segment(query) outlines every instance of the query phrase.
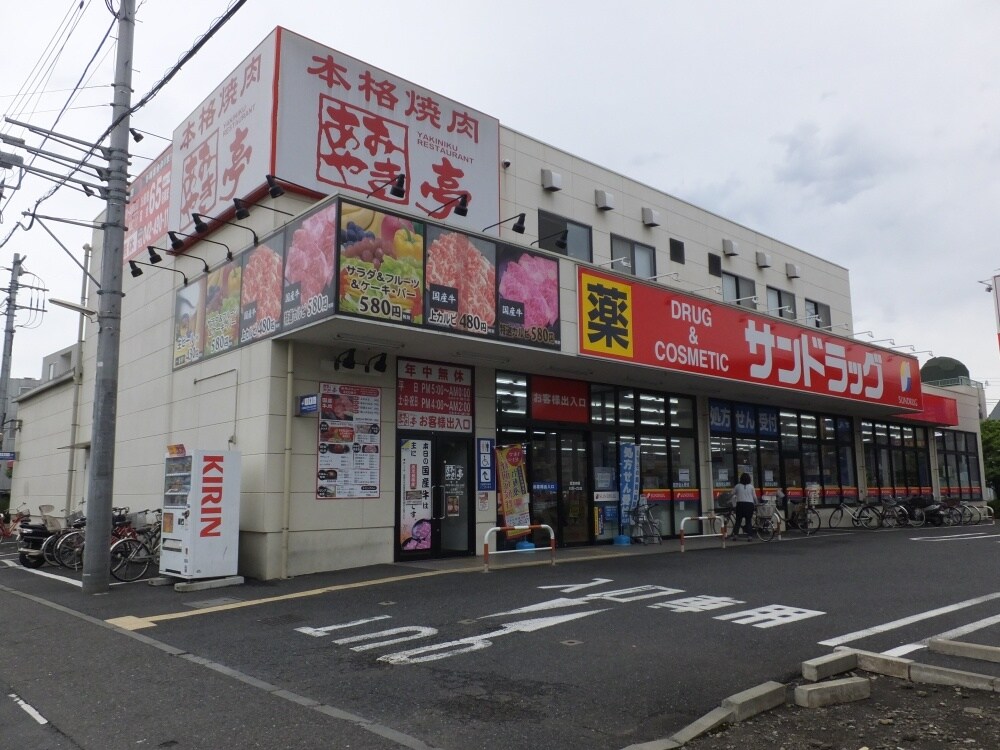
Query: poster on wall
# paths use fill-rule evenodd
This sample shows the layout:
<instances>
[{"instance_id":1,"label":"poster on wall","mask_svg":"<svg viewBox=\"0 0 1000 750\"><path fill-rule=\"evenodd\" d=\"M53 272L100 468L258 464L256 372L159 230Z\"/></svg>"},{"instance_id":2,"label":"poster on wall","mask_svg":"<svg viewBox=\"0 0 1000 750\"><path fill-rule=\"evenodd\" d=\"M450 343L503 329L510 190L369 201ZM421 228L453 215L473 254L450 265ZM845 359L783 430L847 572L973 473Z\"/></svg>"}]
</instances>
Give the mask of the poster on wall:
<instances>
[{"instance_id":1,"label":"poster on wall","mask_svg":"<svg viewBox=\"0 0 1000 750\"><path fill-rule=\"evenodd\" d=\"M272 336L280 330L282 317L283 240L280 234L269 238L266 244L262 244L243 254L240 331L240 343L244 344Z\"/></svg>"},{"instance_id":2,"label":"poster on wall","mask_svg":"<svg viewBox=\"0 0 1000 750\"><path fill-rule=\"evenodd\" d=\"M175 300L173 361L175 367L195 362L201 359L203 352L203 328L205 279L202 278L178 289Z\"/></svg>"},{"instance_id":3,"label":"poster on wall","mask_svg":"<svg viewBox=\"0 0 1000 750\"><path fill-rule=\"evenodd\" d=\"M525 526L530 524L530 496L526 477L525 450L522 443L496 447L496 469L497 473L499 506L506 526ZM508 538L514 536L508 533Z\"/></svg>"},{"instance_id":4,"label":"poster on wall","mask_svg":"<svg viewBox=\"0 0 1000 750\"><path fill-rule=\"evenodd\" d=\"M320 413L318 423L317 480L316 497L321 498L355 498L378 497L380 490L380 460L381 446L380 401L381 391L378 387L320 383Z\"/></svg>"},{"instance_id":5,"label":"poster on wall","mask_svg":"<svg viewBox=\"0 0 1000 750\"><path fill-rule=\"evenodd\" d=\"M432 430L438 432L450 432L471 433L473 428L472 407L472 368L397 358L397 428L403 429Z\"/></svg>"},{"instance_id":6,"label":"poster on wall","mask_svg":"<svg viewBox=\"0 0 1000 750\"><path fill-rule=\"evenodd\" d=\"M242 264L239 260L234 260L214 269L207 275L205 311L205 357L222 353L237 347L239 343Z\"/></svg>"},{"instance_id":7,"label":"poster on wall","mask_svg":"<svg viewBox=\"0 0 1000 750\"><path fill-rule=\"evenodd\" d=\"M432 514L431 478L432 456L432 440L402 440L400 446L400 533L399 542L402 550L428 550L431 546Z\"/></svg>"},{"instance_id":8,"label":"poster on wall","mask_svg":"<svg viewBox=\"0 0 1000 750\"><path fill-rule=\"evenodd\" d=\"M339 243L339 268L340 286L338 300L338 312L403 324L423 324L424 266L424 224L350 203L341 203Z\"/></svg>"},{"instance_id":9,"label":"poster on wall","mask_svg":"<svg viewBox=\"0 0 1000 750\"><path fill-rule=\"evenodd\" d=\"M426 325L453 331L481 336L494 336L496 327L496 245L492 242L434 226L427 227L426 295Z\"/></svg>"},{"instance_id":10,"label":"poster on wall","mask_svg":"<svg viewBox=\"0 0 1000 750\"><path fill-rule=\"evenodd\" d=\"M623 517L627 519L638 503L640 494L640 464L638 446L634 443L622 443L620 447L620 461L619 468L621 507Z\"/></svg>"},{"instance_id":11,"label":"poster on wall","mask_svg":"<svg viewBox=\"0 0 1000 750\"><path fill-rule=\"evenodd\" d=\"M335 306L337 215L336 202L289 226L286 230L286 241L282 306L282 329L287 330L333 314Z\"/></svg>"},{"instance_id":12,"label":"poster on wall","mask_svg":"<svg viewBox=\"0 0 1000 750\"><path fill-rule=\"evenodd\" d=\"M497 267L498 289L498 306L497 327L499 338L519 343L556 349L560 348L559 268L557 259L526 251L515 246L501 245L498 250Z\"/></svg>"}]
</instances>

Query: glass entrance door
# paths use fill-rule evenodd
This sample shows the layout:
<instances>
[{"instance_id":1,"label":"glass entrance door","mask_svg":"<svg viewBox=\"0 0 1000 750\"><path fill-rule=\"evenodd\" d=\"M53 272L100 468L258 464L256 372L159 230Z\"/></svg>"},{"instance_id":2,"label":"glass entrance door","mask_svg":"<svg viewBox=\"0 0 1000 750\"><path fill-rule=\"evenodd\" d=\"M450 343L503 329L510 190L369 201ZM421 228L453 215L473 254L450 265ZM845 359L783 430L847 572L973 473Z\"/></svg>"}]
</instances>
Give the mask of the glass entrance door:
<instances>
[{"instance_id":1,"label":"glass entrance door","mask_svg":"<svg viewBox=\"0 0 1000 750\"><path fill-rule=\"evenodd\" d=\"M401 436L399 440L398 477L397 558L434 557L471 554L474 526L471 499L472 469L471 465L472 447L469 437L448 435L424 436Z\"/></svg>"},{"instance_id":2,"label":"glass entrance door","mask_svg":"<svg viewBox=\"0 0 1000 750\"><path fill-rule=\"evenodd\" d=\"M532 433L530 470L532 523L550 525L555 533L559 546L591 543L593 539L586 435L580 431L561 431L536 431ZM540 536L535 543L547 543Z\"/></svg>"}]
</instances>

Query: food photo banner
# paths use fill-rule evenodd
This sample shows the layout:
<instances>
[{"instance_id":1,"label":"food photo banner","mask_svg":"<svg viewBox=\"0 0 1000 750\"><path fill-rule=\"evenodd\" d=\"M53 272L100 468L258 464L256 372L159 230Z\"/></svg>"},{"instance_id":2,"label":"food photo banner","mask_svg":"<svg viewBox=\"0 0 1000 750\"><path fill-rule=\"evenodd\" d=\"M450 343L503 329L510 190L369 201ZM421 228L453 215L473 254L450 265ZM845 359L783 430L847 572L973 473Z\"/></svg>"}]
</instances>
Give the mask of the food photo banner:
<instances>
[{"instance_id":1,"label":"food photo banner","mask_svg":"<svg viewBox=\"0 0 1000 750\"><path fill-rule=\"evenodd\" d=\"M180 367L338 314L556 350L560 349L559 264L556 257L364 206L334 199L315 207L223 265L178 290L175 317L174 368Z\"/></svg>"},{"instance_id":2,"label":"food photo banner","mask_svg":"<svg viewBox=\"0 0 1000 750\"><path fill-rule=\"evenodd\" d=\"M920 410L923 404L917 359L784 322L775 318L736 307L713 304L702 299L578 267L579 349L582 354L640 364L664 370L696 374L897 407L903 410Z\"/></svg>"}]
</instances>

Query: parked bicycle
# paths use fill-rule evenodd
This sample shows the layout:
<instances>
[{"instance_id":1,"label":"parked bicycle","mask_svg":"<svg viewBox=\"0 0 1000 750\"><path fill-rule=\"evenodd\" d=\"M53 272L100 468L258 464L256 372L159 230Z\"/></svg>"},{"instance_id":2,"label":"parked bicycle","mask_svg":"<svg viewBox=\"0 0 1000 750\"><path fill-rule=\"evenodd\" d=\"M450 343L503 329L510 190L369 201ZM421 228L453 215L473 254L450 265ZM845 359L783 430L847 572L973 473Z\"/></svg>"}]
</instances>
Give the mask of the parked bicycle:
<instances>
[{"instance_id":1,"label":"parked bicycle","mask_svg":"<svg viewBox=\"0 0 1000 750\"><path fill-rule=\"evenodd\" d=\"M641 499L631 510L630 515L631 539L639 543L662 543L662 538L658 521L653 518L647 501Z\"/></svg>"},{"instance_id":2,"label":"parked bicycle","mask_svg":"<svg viewBox=\"0 0 1000 750\"><path fill-rule=\"evenodd\" d=\"M110 554L112 575L119 580L129 582L137 580L145 576L151 564L158 571L161 538L162 510L156 509L154 522L148 526L137 530L137 537L120 539L111 546Z\"/></svg>"},{"instance_id":3,"label":"parked bicycle","mask_svg":"<svg viewBox=\"0 0 1000 750\"><path fill-rule=\"evenodd\" d=\"M0 512L0 543L11 541L16 541L21 522L30 519L30 513L24 503L14 512Z\"/></svg>"},{"instance_id":4,"label":"parked bicycle","mask_svg":"<svg viewBox=\"0 0 1000 750\"><path fill-rule=\"evenodd\" d=\"M788 509L788 516L786 520L786 526L789 528L795 528L807 535L815 533L821 528L822 522L821 517L818 512L812 507L811 502L803 502L795 503L789 502Z\"/></svg>"},{"instance_id":5,"label":"parked bicycle","mask_svg":"<svg viewBox=\"0 0 1000 750\"><path fill-rule=\"evenodd\" d=\"M782 522L781 517L776 513L774 502L756 503L752 520L753 531L761 541L770 541L780 528ZM715 507L715 517L706 523L714 534L722 534L724 538L732 538L735 525L735 507L731 506Z\"/></svg>"},{"instance_id":6,"label":"parked bicycle","mask_svg":"<svg viewBox=\"0 0 1000 750\"><path fill-rule=\"evenodd\" d=\"M850 516L852 525L856 528L876 529L880 527L882 522L881 513L877 507L867 503L857 506L850 505L842 500L838 506L832 513L828 522L831 529L840 528L845 515Z\"/></svg>"}]
</instances>

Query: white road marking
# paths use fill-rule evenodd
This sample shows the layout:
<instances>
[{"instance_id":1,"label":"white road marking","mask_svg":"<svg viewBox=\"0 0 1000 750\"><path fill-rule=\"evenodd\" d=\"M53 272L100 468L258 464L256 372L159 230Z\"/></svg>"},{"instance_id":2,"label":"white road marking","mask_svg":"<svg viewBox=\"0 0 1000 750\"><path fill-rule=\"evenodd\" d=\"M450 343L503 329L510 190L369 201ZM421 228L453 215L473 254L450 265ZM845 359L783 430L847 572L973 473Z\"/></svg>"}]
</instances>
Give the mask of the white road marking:
<instances>
[{"instance_id":1,"label":"white road marking","mask_svg":"<svg viewBox=\"0 0 1000 750\"><path fill-rule=\"evenodd\" d=\"M390 619L391 615L383 615L370 618L367 618L344 623L327 626L319 628L305 627L295 628L295 631L315 637L323 637L336 630L352 627L386 619Z\"/></svg>"},{"instance_id":2,"label":"white road marking","mask_svg":"<svg viewBox=\"0 0 1000 750\"><path fill-rule=\"evenodd\" d=\"M8 696L39 724L42 725L48 724L48 721L34 708L21 699L18 695L12 693Z\"/></svg>"},{"instance_id":3,"label":"white road marking","mask_svg":"<svg viewBox=\"0 0 1000 750\"><path fill-rule=\"evenodd\" d=\"M539 586L538 588L543 590L550 589L557 589L567 594L575 592L583 589L601 585L612 582L613 579L595 578L590 583L572 585L568 584L564 585L553 585Z\"/></svg>"},{"instance_id":4,"label":"white road marking","mask_svg":"<svg viewBox=\"0 0 1000 750\"><path fill-rule=\"evenodd\" d=\"M1000 615L995 615L965 625L921 640L917 642L900 646L881 653L890 656L901 656L926 647L929 641L935 639L950 640L958 638L972 632L1000 623Z\"/></svg>"},{"instance_id":5,"label":"white road marking","mask_svg":"<svg viewBox=\"0 0 1000 750\"><path fill-rule=\"evenodd\" d=\"M438 660L461 654L468 653L487 648L493 644L490 639L517 632L533 632L565 622L590 616L607 610L597 610L588 612L568 614L554 617L539 618L504 624L499 630L492 632L448 642L426 646L379 657L378 661L397 665L421 663Z\"/></svg>"},{"instance_id":6,"label":"white road marking","mask_svg":"<svg viewBox=\"0 0 1000 750\"><path fill-rule=\"evenodd\" d=\"M907 626L907 625L944 614L1000 598L1000 592L997 592L914 615L887 623L818 642L820 645L833 647L853 641L862 639L872 635Z\"/></svg>"},{"instance_id":7,"label":"white road marking","mask_svg":"<svg viewBox=\"0 0 1000 750\"><path fill-rule=\"evenodd\" d=\"M585 605L597 601L610 601L618 603L625 603L673 595L684 592L683 590L656 585L643 585L634 587L605 592L591 594L578 598L563 597L503 612L483 616L479 619L512 615Z\"/></svg>"},{"instance_id":8,"label":"white road marking","mask_svg":"<svg viewBox=\"0 0 1000 750\"><path fill-rule=\"evenodd\" d=\"M887 656L900 657L926 647L926 645L922 643L912 643L881 652L883 654Z\"/></svg>"},{"instance_id":9,"label":"white road marking","mask_svg":"<svg viewBox=\"0 0 1000 750\"><path fill-rule=\"evenodd\" d=\"M716 616L712 619L727 621L733 621L737 624L751 625L758 628L769 628L809 618L826 614L825 612L780 605L769 605L762 607Z\"/></svg>"},{"instance_id":10,"label":"white road marking","mask_svg":"<svg viewBox=\"0 0 1000 750\"><path fill-rule=\"evenodd\" d=\"M993 538L1000 538L1000 534L987 534L984 532L970 532L968 533L958 534L935 537L911 537L912 541L929 542L960 541L979 540Z\"/></svg>"}]
</instances>

